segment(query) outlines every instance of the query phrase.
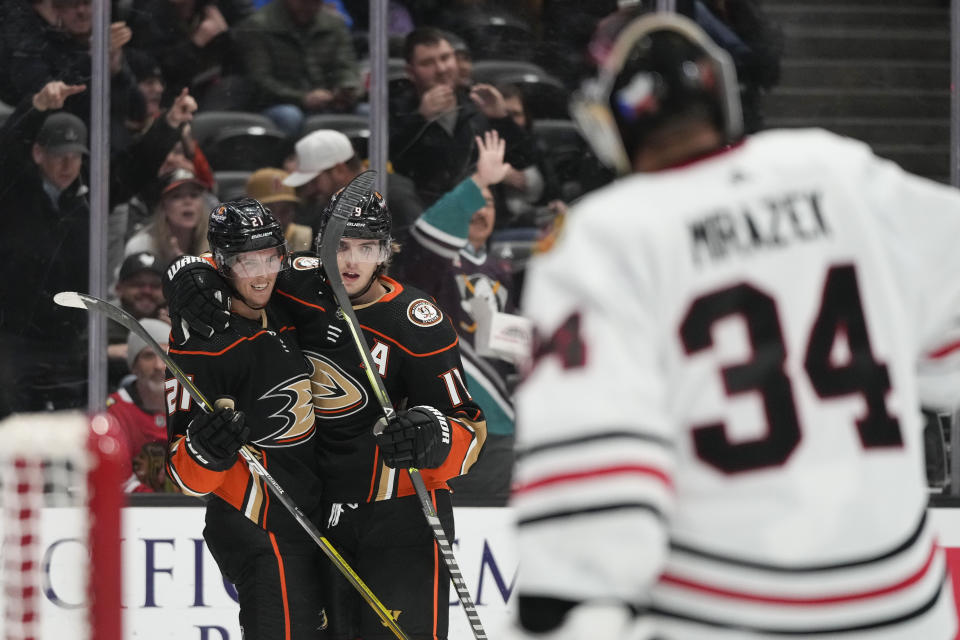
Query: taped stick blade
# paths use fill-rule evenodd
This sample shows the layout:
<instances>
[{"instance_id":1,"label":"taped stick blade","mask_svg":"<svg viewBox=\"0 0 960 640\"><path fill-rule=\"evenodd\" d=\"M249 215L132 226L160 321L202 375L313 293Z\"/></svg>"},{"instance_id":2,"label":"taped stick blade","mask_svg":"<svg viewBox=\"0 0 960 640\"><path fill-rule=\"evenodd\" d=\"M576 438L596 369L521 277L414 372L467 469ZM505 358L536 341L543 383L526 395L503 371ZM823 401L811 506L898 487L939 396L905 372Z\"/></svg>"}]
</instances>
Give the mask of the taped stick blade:
<instances>
[{"instance_id":1,"label":"taped stick blade","mask_svg":"<svg viewBox=\"0 0 960 640\"><path fill-rule=\"evenodd\" d=\"M377 174L376 170L368 170L359 174L344 188L335 208L331 215L344 219L348 218L359 201L370 193L373 187Z\"/></svg>"},{"instance_id":2,"label":"taped stick blade","mask_svg":"<svg viewBox=\"0 0 960 640\"><path fill-rule=\"evenodd\" d=\"M63 291L54 295L53 301L60 306L84 309L88 308L81 295L76 292L70 291Z\"/></svg>"}]
</instances>

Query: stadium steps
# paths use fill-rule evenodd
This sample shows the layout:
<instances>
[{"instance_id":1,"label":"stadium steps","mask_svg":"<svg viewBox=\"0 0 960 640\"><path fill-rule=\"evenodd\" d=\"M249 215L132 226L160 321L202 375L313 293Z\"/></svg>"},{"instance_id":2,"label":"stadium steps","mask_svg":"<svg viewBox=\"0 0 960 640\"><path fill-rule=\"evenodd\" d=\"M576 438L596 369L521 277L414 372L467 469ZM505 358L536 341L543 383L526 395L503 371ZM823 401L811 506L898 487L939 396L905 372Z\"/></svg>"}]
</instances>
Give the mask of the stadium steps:
<instances>
[{"instance_id":1,"label":"stadium steps","mask_svg":"<svg viewBox=\"0 0 960 640\"><path fill-rule=\"evenodd\" d=\"M899 27L875 28L870 29L838 26L804 27L784 27L788 45L797 51L814 52L818 58L857 60L863 59L928 60L949 60L950 50L949 23L945 21L943 28L907 29Z\"/></svg>"},{"instance_id":2,"label":"stadium steps","mask_svg":"<svg viewBox=\"0 0 960 640\"><path fill-rule=\"evenodd\" d=\"M925 89L931 87L941 87L944 81L949 81L950 67L949 59L925 61L908 61L892 59L837 60L809 59L786 59L782 61L780 86L796 88L809 87L837 87L847 84L862 88Z\"/></svg>"},{"instance_id":3,"label":"stadium steps","mask_svg":"<svg viewBox=\"0 0 960 640\"><path fill-rule=\"evenodd\" d=\"M929 6L910 6L906 1L891 5L888 3L854 4L846 2L819 4L811 9L809 1L797 6L778 3L774 1L765 1L764 6L767 14L780 24L806 28L821 28L825 26L843 25L853 27L879 29L897 28L914 29L939 29L942 25L944 12L941 8Z\"/></svg>"},{"instance_id":4,"label":"stadium steps","mask_svg":"<svg viewBox=\"0 0 960 640\"><path fill-rule=\"evenodd\" d=\"M879 155L892 159L906 169L937 180L948 181L949 164L950 54L949 10L941 0L801 0L763 0L765 13L784 30L785 42L781 81L764 100L767 127L821 127L868 142Z\"/></svg>"}]
</instances>

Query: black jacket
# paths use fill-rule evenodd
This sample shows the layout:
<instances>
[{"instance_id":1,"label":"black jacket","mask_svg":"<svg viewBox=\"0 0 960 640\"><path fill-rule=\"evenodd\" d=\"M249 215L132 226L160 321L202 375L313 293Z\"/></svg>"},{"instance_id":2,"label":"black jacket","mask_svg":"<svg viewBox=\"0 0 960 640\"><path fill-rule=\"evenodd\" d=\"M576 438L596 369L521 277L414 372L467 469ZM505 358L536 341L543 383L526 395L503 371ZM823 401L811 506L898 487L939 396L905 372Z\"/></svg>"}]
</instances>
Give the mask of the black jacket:
<instances>
[{"instance_id":1,"label":"black jacket","mask_svg":"<svg viewBox=\"0 0 960 640\"><path fill-rule=\"evenodd\" d=\"M86 314L56 306L51 299L54 294L62 290L88 291L90 209L87 184L88 169L85 165L79 178L60 193L56 206L44 189L41 174L31 155L33 141L48 112L39 112L32 108L30 99L24 99L0 130L0 219L4 220L4 231L0 236L0 262L4 276L0 280L0 331L29 338L42 339L80 349L87 324ZM115 154L111 161L110 206L128 199L155 177L166 155L179 138L179 132L160 118L129 150Z\"/></svg>"},{"instance_id":2,"label":"black jacket","mask_svg":"<svg viewBox=\"0 0 960 640\"><path fill-rule=\"evenodd\" d=\"M403 92L391 92L390 158L395 170L413 180L424 204L428 206L472 173L476 159L475 136L494 128L506 142L505 159L518 169L529 167L535 156L532 139L508 117L489 120L473 103L466 92L460 91L457 96L456 122L451 136L437 121L428 121L418 112L420 99L414 90Z\"/></svg>"},{"instance_id":3,"label":"black jacket","mask_svg":"<svg viewBox=\"0 0 960 640\"><path fill-rule=\"evenodd\" d=\"M253 12L251 0L209 0L197 2L192 18L185 22L179 17L173 3L167 1L159 2L152 0L134 0L126 20L134 33L130 46L135 49L147 54L160 65L167 86L165 94L169 97L177 96L182 88L204 83L223 75L240 71L239 65L234 63L236 53L232 40L232 31L221 33L201 48L192 43L192 31L203 18L205 6L212 4L218 8L231 28Z\"/></svg>"},{"instance_id":4,"label":"black jacket","mask_svg":"<svg viewBox=\"0 0 960 640\"><path fill-rule=\"evenodd\" d=\"M2 72L7 77L0 84L4 101L14 106L27 96L31 96L52 80L59 80L69 84L86 84L88 90L68 98L64 108L90 125L90 91L92 87L91 58L89 46L78 41L39 18L32 8L20 6L18 11L10 10L9 24L0 25L0 35L6 39L4 58L6 65ZM111 76L111 120L122 126L125 121L141 119L145 109L144 100L131 71L125 63L120 70ZM116 149L123 138L117 137L113 145Z\"/></svg>"}]
</instances>

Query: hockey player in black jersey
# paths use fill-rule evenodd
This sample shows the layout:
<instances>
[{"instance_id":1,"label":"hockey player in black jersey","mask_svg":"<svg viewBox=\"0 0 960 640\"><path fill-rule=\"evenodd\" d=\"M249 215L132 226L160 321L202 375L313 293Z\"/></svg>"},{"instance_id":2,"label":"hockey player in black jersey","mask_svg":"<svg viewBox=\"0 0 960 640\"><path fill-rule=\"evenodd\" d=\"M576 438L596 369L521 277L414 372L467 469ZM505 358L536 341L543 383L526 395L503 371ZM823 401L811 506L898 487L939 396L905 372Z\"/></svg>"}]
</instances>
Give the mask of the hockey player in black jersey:
<instances>
[{"instance_id":1,"label":"hockey player in black jersey","mask_svg":"<svg viewBox=\"0 0 960 640\"><path fill-rule=\"evenodd\" d=\"M314 455L315 419L312 411L309 372L292 324L270 301L278 273L290 265L282 230L275 218L256 200L244 199L221 204L211 212L208 237L216 269L227 283L231 308L229 328L207 339L194 335L174 337L169 355L209 399L231 398L237 409L223 408L205 414L174 376L165 381L169 442L168 474L186 494L209 496L203 535L224 576L237 586L240 608L240 624L246 640L274 639L313 640L326 637L320 570L325 561L316 545L286 510L272 502L263 481L251 471L237 452L246 446L288 492L304 513L319 521L321 486ZM195 258L183 258L169 269L174 273Z\"/></svg>"},{"instance_id":2,"label":"hockey player in black jersey","mask_svg":"<svg viewBox=\"0 0 960 640\"><path fill-rule=\"evenodd\" d=\"M467 472L485 441L485 423L464 382L457 335L451 322L427 294L397 282L384 274L393 250L390 213L380 194L373 194L358 204L339 245L337 272L325 274L315 253L293 255L291 268L280 277L272 304L283 307L291 315L312 370L312 393L317 422L318 465L322 475L326 534L412 638L447 638L449 579L404 468L419 467L448 537L453 538L453 516L447 480ZM166 284L176 326L212 333L228 320L221 311L213 271L198 263ZM324 279L341 276L371 351L370 356L399 415L377 438L371 430L382 412L366 380L356 348L345 326L336 318L334 302ZM328 604L332 637L345 640L361 637L368 640L392 637L341 577L331 572ZM328 219L340 196L335 196L323 218Z\"/></svg>"}]
</instances>

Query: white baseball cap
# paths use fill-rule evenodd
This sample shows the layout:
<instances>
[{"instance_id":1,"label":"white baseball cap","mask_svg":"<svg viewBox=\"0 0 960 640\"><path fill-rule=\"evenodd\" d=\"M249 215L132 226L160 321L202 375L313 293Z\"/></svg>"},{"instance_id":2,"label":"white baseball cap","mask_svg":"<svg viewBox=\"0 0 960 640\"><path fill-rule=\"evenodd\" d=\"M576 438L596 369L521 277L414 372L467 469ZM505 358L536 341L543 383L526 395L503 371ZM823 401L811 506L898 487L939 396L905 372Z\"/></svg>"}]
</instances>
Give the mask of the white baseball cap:
<instances>
[{"instance_id":1,"label":"white baseball cap","mask_svg":"<svg viewBox=\"0 0 960 640\"><path fill-rule=\"evenodd\" d=\"M283 180L284 185L292 187L302 186L324 171L353 157L355 153L349 138L339 131L326 129L314 131L300 139L295 146L297 161L297 170Z\"/></svg>"},{"instance_id":2,"label":"white baseball cap","mask_svg":"<svg viewBox=\"0 0 960 640\"><path fill-rule=\"evenodd\" d=\"M161 347L165 347L168 343L171 329L170 325L160 320L151 318L142 318L140 323L146 331ZM132 331L128 334L127 343L127 361L128 367L132 370L133 365L137 358L143 350L149 348L147 342L139 335Z\"/></svg>"}]
</instances>

